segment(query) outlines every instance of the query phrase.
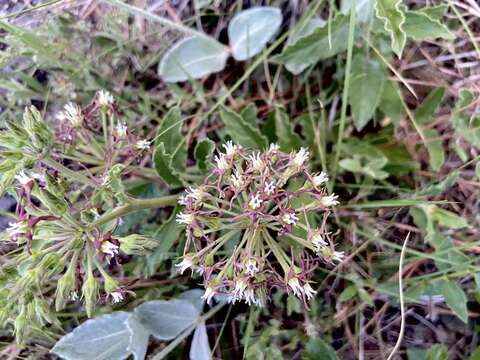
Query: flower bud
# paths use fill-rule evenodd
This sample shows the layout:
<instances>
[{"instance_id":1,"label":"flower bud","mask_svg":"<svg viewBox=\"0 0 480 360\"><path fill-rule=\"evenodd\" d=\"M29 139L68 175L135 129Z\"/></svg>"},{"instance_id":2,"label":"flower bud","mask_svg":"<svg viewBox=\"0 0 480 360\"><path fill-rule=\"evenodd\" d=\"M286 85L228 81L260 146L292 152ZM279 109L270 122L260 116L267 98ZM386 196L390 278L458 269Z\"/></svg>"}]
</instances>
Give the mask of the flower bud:
<instances>
[{"instance_id":1,"label":"flower bud","mask_svg":"<svg viewBox=\"0 0 480 360\"><path fill-rule=\"evenodd\" d=\"M25 109L23 117L23 126L29 137L32 145L36 153L41 154L48 152L53 142L53 135L49 128L43 120L40 113L34 106L30 106Z\"/></svg>"},{"instance_id":2,"label":"flower bud","mask_svg":"<svg viewBox=\"0 0 480 360\"><path fill-rule=\"evenodd\" d=\"M56 311L60 311L64 306L65 301L69 298L70 294L75 291L75 270L76 262L71 262L71 263L67 271L59 280L57 284L56 292L55 305Z\"/></svg>"},{"instance_id":3,"label":"flower bud","mask_svg":"<svg viewBox=\"0 0 480 360\"><path fill-rule=\"evenodd\" d=\"M109 293L109 294L113 292L119 288L119 284L116 280L111 277L106 273L103 273L102 275L104 279L104 288L105 292Z\"/></svg>"},{"instance_id":4,"label":"flower bud","mask_svg":"<svg viewBox=\"0 0 480 360\"><path fill-rule=\"evenodd\" d=\"M158 246L158 242L155 240L145 236L137 234L131 234L131 235L124 237L119 238L120 244L120 250L124 253L130 255L144 255L150 250Z\"/></svg>"},{"instance_id":5,"label":"flower bud","mask_svg":"<svg viewBox=\"0 0 480 360\"><path fill-rule=\"evenodd\" d=\"M85 300L86 311L89 318L92 317L95 306L97 299L99 289L98 288L98 284L92 272L90 271L87 276L87 278L82 287L82 293Z\"/></svg>"},{"instance_id":6,"label":"flower bud","mask_svg":"<svg viewBox=\"0 0 480 360\"><path fill-rule=\"evenodd\" d=\"M27 310L25 305L22 305L21 308L20 312L17 316L14 323L16 341L19 344L23 343L24 337L26 332L27 324Z\"/></svg>"}]
</instances>

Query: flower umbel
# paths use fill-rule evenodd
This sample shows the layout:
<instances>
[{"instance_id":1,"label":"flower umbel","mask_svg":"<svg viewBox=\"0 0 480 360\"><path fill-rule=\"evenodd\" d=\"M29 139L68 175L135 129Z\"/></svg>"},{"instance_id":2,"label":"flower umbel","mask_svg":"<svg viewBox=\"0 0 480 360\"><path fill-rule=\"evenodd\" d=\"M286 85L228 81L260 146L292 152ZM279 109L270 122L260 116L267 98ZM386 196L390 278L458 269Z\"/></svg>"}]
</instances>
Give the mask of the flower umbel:
<instances>
[{"instance_id":1,"label":"flower umbel","mask_svg":"<svg viewBox=\"0 0 480 360\"><path fill-rule=\"evenodd\" d=\"M308 169L309 151L304 148L290 154L282 152L277 145L272 144L266 151L260 152L235 145L230 141L222 147L226 151L215 156L215 170L210 173L199 187L188 189L178 202L185 207L177 216L177 223L186 226L187 239L184 251L185 255L182 261L176 265L182 273L189 268L202 275L206 291L203 298L210 303L216 295L226 295L230 303L243 302L260 306L266 303L273 288L281 288L307 302L313 298L316 293L311 284L312 271L322 261L332 263L341 259L342 253L336 252L325 228L327 221L319 221L324 225L312 231L306 217L316 214L326 219L330 211L329 207L338 203L337 196L328 194L325 187L328 177L325 173L311 174ZM307 231L307 239L303 239L297 235L297 229ZM292 249L292 241L300 245L297 249Z\"/></svg>"}]
</instances>

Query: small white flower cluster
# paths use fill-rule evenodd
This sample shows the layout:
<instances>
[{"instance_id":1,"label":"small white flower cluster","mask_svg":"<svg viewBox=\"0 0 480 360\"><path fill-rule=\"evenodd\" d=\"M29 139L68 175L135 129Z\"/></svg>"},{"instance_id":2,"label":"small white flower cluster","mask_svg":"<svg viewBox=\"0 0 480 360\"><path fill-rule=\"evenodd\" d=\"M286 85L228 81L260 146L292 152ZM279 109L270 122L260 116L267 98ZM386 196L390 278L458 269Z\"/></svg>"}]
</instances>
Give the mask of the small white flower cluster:
<instances>
[{"instance_id":1,"label":"small white flower cluster","mask_svg":"<svg viewBox=\"0 0 480 360\"><path fill-rule=\"evenodd\" d=\"M114 99L112 95L108 91L101 89L103 90L98 91L97 96L97 98L98 104L104 107L108 107L114 104Z\"/></svg>"},{"instance_id":2,"label":"small white flower cluster","mask_svg":"<svg viewBox=\"0 0 480 360\"><path fill-rule=\"evenodd\" d=\"M183 260L176 265L181 273L190 268L203 275L205 288L204 298L208 303L217 295L226 295L229 302L234 303L241 301L259 306L267 301L267 296L273 287L281 287L306 301L311 300L316 293L309 280L313 270L321 260L326 262L341 261L343 253L334 250L333 244L329 244L323 237L323 228L312 233L308 224L307 215L312 212L324 212L327 216L331 207L338 204L338 195L328 194L325 186L329 179L326 173L310 173L308 169L309 152L305 147L290 153L283 153L277 144L271 144L267 150L261 152L239 146L230 141L223 145L225 152L219 152L214 159L214 169L197 188L189 187L178 201L185 208L176 217L177 223L186 226L187 239ZM284 238L289 238L303 247L305 252L311 251L317 254L312 262L291 253L291 244ZM306 230L309 235L308 239L299 238L294 228ZM237 241L234 252L224 246L232 237ZM298 199L302 199L303 203L299 205Z\"/></svg>"},{"instance_id":3,"label":"small white flower cluster","mask_svg":"<svg viewBox=\"0 0 480 360\"><path fill-rule=\"evenodd\" d=\"M76 128L81 126L84 118L80 106L74 103L70 102L64 106L64 110L60 112L56 115L57 120L62 121L66 120L70 123L72 127Z\"/></svg>"}]
</instances>

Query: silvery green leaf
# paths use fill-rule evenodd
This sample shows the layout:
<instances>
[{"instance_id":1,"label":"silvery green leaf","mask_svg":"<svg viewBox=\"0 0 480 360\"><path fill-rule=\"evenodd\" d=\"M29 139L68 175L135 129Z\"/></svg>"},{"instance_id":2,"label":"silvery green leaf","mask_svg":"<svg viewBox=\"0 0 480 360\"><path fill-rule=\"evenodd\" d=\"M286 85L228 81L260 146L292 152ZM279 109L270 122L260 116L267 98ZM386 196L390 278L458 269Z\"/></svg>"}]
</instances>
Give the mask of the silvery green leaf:
<instances>
[{"instance_id":1,"label":"silvery green leaf","mask_svg":"<svg viewBox=\"0 0 480 360\"><path fill-rule=\"evenodd\" d=\"M250 58L259 53L272 38L280 27L282 20L282 15L280 9L272 7L253 7L237 14L232 20L229 25L228 30L229 39L233 57L237 60L241 61Z\"/></svg>"},{"instance_id":2,"label":"silvery green leaf","mask_svg":"<svg viewBox=\"0 0 480 360\"><path fill-rule=\"evenodd\" d=\"M375 1L373 0L356 0L356 17L358 22L369 23L372 17ZM342 0L341 5L341 13L348 14L352 5L352 0Z\"/></svg>"},{"instance_id":3,"label":"silvery green leaf","mask_svg":"<svg viewBox=\"0 0 480 360\"><path fill-rule=\"evenodd\" d=\"M130 339L130 332L126 325L126 320L130 315L126 312L116 312L88 320L60 339L51 351L53 353L67 360L119 360L126 359L129 354L128 350Z\"/></svg>"},{"instance_id":4,"label":"silvery green leaf","mask_svg":"<svg viewBox=\"0 0 480 360\"><path fill-rule=\"evenodd\" d=\"M131 314L126 321L126 325L130 332L130 343L128 349L129 352L133 354L135 360L144 360L146 355L149 339L150 334L147 330L138 320L135 314Z\"/></svg>"},{"instance_id":5,"label":"silvery green leaf","mask_svg":"<svg viewBox=\"0 0 480 360\"><path fill-rule=\"evenodd\" d=\"M189 354L190 360L208 360L212 359L211 352L208 339L206 327L204 322L203 322L197 326L194 333Z\"/></svg>"},{"instance_id":6,"label":"silvery green leaf","mask_svg":"<svg viewBox=\"0 0 480 360\"><path fill-rule=\"evenodd\" d=\"M203 310L204 304L204 300L201 298L204 294L206 292L202 289L191 289L184 292L178 296L178 299L186 300L190 302L196 307L200 314Z\"/></svg>"},{"instance_id":7,"label":"silvery green leaf","mask_svg":"<svg viewBox=\"0 0 480 360\"><path fill-rule=\"evenodd\" d=\"M218 72L224 69L229 53L228 49L217 41L211 38L200 36L195 36L181 40L172 46L164 55L159 65L159 75L167 82L176 82L197 79L212 73Z\"/></svg>"},{"instance_id":8,"label":"silvery green leaf","mask_svg":"<svg viewBox=\"0 0 480 360\"><path fill-rule=\"evenodd\" d=\"M169 301L157 300L144 303L135 308L134 312L138 321L142 325L154 336L160 340L170 340L174 338L194 323L198 318L200 314L198 310L190 301L178 299Z\"/></svg>"}]
</instances>

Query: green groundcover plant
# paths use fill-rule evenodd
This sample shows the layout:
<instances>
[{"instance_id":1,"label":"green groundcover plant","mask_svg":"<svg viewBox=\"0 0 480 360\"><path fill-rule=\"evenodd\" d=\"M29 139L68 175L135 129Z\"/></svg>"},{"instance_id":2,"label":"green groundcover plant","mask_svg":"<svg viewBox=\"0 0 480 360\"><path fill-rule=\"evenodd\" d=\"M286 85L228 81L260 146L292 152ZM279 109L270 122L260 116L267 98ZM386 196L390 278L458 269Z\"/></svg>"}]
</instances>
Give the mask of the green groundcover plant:
<instances>
[{"instance_id":1,"label":"green groundcover plant","mask_svg":"<svg viewBox=\"0 0 480 360\"><path fill-rule=\"evenodd\" d=\"M479 29L474 20L480 9L474 2L403 2L399 0L356 0L301 2L200 2L159 15L121 0L105 0L93 10L63 9L33 29L10 20L60 5L56 0L0 19L3 38L1 87L0 194L14 205L1 214L9 220L0 237L0 320L3 356L76 359L246 358L251 359L303 358L308 359L437 359L476 358L475 320L480 288L478 261L480 119L478 109L478 89L472 85L480 51L475 39ZM429 65L441 74L435 78L417 69Z\"/></svg>"}]
</instances>

